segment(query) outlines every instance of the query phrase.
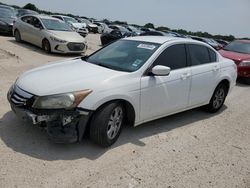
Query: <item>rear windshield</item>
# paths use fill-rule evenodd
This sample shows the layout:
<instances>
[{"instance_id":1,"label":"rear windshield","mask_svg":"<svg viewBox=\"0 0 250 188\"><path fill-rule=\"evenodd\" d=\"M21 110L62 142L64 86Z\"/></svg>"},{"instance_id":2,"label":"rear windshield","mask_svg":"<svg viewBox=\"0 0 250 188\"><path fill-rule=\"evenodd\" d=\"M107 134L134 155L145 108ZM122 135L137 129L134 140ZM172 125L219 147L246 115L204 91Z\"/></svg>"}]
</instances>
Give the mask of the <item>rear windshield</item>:
<instances>
[{"instance_id":1,"label":"rear windshield","mask_svg":"<svg viewBox=\"0 0 250 188\"><path fill-rule=\"evenodd\" d=\"M249 54L250 54L250 43L243 42L239 41L235 41L233 42L232 42L225 47L224 50L236 52L240 53Z\"/></svg>"}]
</instances>

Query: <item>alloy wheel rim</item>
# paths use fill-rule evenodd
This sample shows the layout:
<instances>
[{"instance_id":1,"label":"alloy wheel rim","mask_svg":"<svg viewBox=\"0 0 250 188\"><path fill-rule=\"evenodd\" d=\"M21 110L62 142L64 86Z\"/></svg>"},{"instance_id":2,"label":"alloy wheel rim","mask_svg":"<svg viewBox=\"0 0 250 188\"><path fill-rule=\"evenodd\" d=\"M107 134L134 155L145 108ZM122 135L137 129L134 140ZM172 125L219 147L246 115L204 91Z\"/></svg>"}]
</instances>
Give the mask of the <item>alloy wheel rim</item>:
<instances>
[{"instance_id":1,"label":"alloy wheel rim","mask_svg":"<svg viewBox=\"0 0 250 188\"><path fill-rule=\"evenodd\" d=\"M123 111L121 107L116 107L112 112L110 116L110 118L108 122L107 134L108 138L112 140L113 139L115 138L119 131L121 127L123 119Z\"/></svg>"},{"instance_id":2,"label":"alloy wheel rim","mask_svg":"<svg viewBox=\"0 0 250 188\"><path fill-rule=\"evenodd\" d=\"M218 109L223 103L225 95L225 92L223 88L221 88L218 90L217 91L214 97L213 104L214 108Z\"/></svg>"}]
</instances>

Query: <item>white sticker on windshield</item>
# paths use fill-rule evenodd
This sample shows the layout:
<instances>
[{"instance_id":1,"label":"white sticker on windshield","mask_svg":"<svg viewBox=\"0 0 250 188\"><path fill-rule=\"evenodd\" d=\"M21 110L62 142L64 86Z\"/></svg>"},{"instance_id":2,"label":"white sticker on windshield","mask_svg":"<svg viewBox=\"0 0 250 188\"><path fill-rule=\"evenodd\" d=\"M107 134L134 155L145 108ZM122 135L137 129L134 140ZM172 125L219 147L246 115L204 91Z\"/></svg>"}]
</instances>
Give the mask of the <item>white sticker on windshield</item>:
<instances>
[{"instance_id":1,"label":"white sticker on windshield","mask_svg":"<svg viewBox=\"0 0 250 188\"><path fill-rule=\"evenodd\" d=\"M138 67L143 61L139 59L137 59L137 61L136 59L132 65L134 67Z\"/></svg>"},{"instance_id":2,"label":"white sticker on windshield","mask_svg":"<svg viewBox=\"0 0 250 188\"><path fill-rule=\"evenodd\" d=\"M136 47L140 48L152 50L153 50L157 47L155 45L141 44L140 44Z\"/></svg>"}]
</instances>

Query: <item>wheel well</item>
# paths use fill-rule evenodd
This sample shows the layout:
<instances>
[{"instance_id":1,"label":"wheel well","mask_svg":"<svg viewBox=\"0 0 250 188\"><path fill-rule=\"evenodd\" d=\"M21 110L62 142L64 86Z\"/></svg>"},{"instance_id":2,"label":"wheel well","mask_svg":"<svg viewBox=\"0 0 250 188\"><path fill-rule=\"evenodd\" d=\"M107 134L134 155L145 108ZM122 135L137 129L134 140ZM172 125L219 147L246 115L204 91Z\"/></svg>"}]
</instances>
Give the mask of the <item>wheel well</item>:
<instances>
[{"instance_id":1,"label":"wheel well","mask_svg":"<svg viewBox=\"0 0 250 188\"><path fill-rule=\"evenodd\" d=\"M230 82L226 79L222 80L218 85L220 84L224 84L225 85L227 89L227 93L228 93L230 86Z\"/></svg>"},{"instance_id":2,"label":"wheel well","mask_svg":"<svg viewBox=\"0 0 250 188\"><path fill-rule=\"evenodd\" d=\"M50 41L46 38L43 38L42 43L42 45L45 40Z\"/></svg>"},{"instance_id":3,"label":"wheel well","mask_svg":"<svg viewBox=\"0 0 250 188\"><path fill-rule=\"evenodd\" d=\"M109 103L117 102L121 102L123 106L125 109L125 116L126 114L125 120L125 124L130 125L128 126L133 126L135 121L135 111L133 105L129 102L125 100L121 99L119 99L115 100L109 101L105 103L98 107L96 111L97 111ZM92 117L91 118L92 120Z\"/></svg>"},{"instance_id":4,"label":"wheel well","mask_svg":"<svg viewBox=\"0 0 250 188\"><path fill-rule=\"evenodd\" d=\"M92 114L87 123L85 133L83 134L89 134L90 125L93 117L96 112L109 103L116 102L120 102L122 103L124 108L125 108L125 115L126 113L125 120L125 124L131 126L133 126L135 121L135 112L134 108L131 103L125 100L121 99L119 99L115 100L109 101L103 104L97 108L93 114Z\"/></svg>"}]
</instances>

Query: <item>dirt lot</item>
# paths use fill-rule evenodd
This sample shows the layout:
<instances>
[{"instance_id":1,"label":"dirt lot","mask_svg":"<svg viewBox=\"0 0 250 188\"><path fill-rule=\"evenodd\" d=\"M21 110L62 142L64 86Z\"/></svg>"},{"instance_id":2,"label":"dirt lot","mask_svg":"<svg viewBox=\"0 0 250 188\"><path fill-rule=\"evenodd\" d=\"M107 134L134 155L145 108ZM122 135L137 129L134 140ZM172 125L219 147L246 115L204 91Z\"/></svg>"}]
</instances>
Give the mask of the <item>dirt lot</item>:
<instances>
[{"instance_id":1,"label":"dirt lot","mask_svg":"<svg viewBox=\"0 0 250 188\"><path fill-rule=\"evenodd\" d=\"M199 109L192 110L145 124L135 128L125 127L117 143L109 149L103 149L91 143L87 138L80 143L67 145L57 145L48 141L46 132L18 119L11 111L6 98L6 94L10 86L21 73L34 67L53 61L68 58L73 56L47 55L39 49L28 44L17 44L12 37L0 37L0 130L0 188L15 187L72 187L76 188L89 187L165 187L188 187L192 188L199 187L216 187L220 188L239 187L250 188L250 87L239 83L227 99L225 105L220 113L214 115L208 114ZM88 35L90 49L87 53L100 48L99 35Z\"/></svg>"}]
</instances>

